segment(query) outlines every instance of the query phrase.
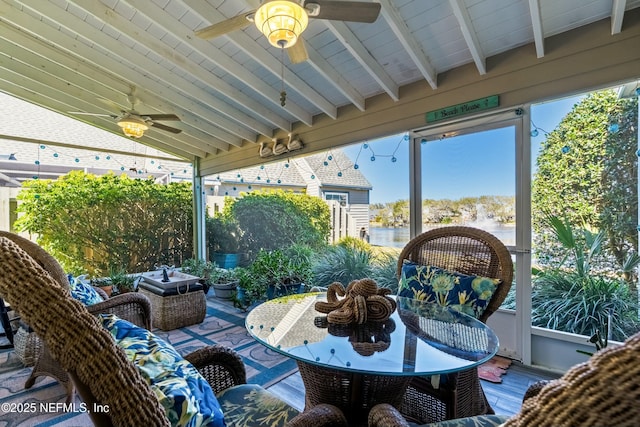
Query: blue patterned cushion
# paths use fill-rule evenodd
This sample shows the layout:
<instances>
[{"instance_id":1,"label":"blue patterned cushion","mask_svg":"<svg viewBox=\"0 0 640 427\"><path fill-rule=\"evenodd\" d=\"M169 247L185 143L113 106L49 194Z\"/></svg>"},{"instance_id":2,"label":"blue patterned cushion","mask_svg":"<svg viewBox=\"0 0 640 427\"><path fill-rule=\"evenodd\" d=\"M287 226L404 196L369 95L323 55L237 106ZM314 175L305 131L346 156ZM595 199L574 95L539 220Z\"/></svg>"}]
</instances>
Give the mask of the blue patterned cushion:
<instances>
[{"instance_id":1,"label":"blue patterned cushion","mask_svg":"<svg viewBox=\"0 0 640 427\"><path fill-rule=\"evenodd\" d=\"M480 276L471 276L448 271L437 267L420 265L404 259L399 286L398 295L446 306L477 318L482 314L501 280Z\"/></svg>"},{"instance_id":2,"label":"blue patterned cushion","mask_svg":"<svg viewBox=\"0 0 640 427\"><path fill-rule=\"evenodd\" d=\"M217 395L221 405L224 410L225 418L229 426L240 427L254 427L258 426L281 427L285 427L290 420L296 416L299 412L281 400L273 394L259 386L252 384L243 384L226 389Z\"/></svg>"},{"instance_id":3,"label":"blue patterned cushion","mask_svg":"<svg viewBox=\"0 0 640 427\"><path fill-rule=\"evenodd\" d=\"M70 285L71 296L86 306L92 305L104 301L102 297L97 292L90 284L85 275L74 277L69 273L68 277Z\"/></svg>"},{"instance_id":4,"label":"blue patterned cushion","mask_svg":"<svg viewBox=\"0 0 640 427\"><path fill-rule=\"evenodd\" d=\"M193 365L184 359L180 355L172 346L145 329L136 326L114 315L102 314L102 324L113 336L118 346L124 350L128 358L135 364L145 381L150 385L165 411L172 426L196 426L219 427L225 426L222 410L210 386Z\"/></svg>"}]
</instances>

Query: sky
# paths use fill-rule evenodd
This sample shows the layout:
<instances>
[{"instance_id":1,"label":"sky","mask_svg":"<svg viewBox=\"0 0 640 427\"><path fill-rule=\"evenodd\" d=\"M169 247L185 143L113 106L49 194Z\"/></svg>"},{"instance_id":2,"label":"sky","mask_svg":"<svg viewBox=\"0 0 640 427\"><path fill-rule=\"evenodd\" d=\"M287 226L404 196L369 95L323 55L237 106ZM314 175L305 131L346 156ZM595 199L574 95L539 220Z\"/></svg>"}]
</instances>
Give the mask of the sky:
<instances>
[{"instance_id":1,"label":"sky","mask_svg":"<svg viewBox=\"0 0 640 427\"><path fill-rule=\"evenodd\" d=\"M469 135L465 135L427 143L422 145L423 173L423 198L437 199L446 198L454 200L464 196L499 195L515 195L515 147L512 136L514 131L499 129ZM353 145L343 149L372 185L373 189L370 194L370 203L384 203L409 199L409 158L408 153L409 141L404 134L401 134ZM584 95L580 95L531 106L531 130L539 128L537 136L531 136L533 160L545 138L545 134L553 131L562 119Z\"/></svg>"}]
</instances>

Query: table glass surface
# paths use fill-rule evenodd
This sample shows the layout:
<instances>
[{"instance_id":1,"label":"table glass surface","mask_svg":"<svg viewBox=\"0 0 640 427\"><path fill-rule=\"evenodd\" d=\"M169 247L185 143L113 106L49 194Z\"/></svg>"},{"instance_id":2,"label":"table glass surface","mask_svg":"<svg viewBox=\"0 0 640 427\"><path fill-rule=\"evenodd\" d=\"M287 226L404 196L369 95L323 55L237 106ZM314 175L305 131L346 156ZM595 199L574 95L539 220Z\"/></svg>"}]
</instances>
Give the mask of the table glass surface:
<instances>
[{"instance_id":1,"label":"table glass surface","mask_svg":"<svg viewBox=\"0 0 640 427\"><path fill-rule=\"evenodd\" d=\"M246 318L246 328L254 338L270 349L296 360L320 366L348 371L382 375L429 375L449 373L471 368L487 361L498 351L498 339L494 332L483 323L472 317L450 309L404 297L395 297L397 308L386 322L369 322L362 325L343 325L327 324L326 315L315 310L316 301L326 301L326 293L308 293L282 297L264 302L253 309Z\"/></svg>"}]
</instances>

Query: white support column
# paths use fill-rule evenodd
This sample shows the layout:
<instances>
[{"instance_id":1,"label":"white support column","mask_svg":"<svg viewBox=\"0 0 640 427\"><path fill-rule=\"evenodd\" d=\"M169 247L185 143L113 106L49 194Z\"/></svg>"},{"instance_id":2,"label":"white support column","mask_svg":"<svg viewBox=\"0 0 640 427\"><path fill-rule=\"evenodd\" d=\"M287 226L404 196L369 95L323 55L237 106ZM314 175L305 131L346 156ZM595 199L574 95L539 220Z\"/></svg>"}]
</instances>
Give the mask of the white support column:
<instances>
[{"instance_id":1,"label":"white support column","mask_svg":"<svg viewBox=\"0 0 640 427\"><path fill-rule=\"evenodd\" d=\"M200 159L196 157L193 163L193 177L192 181L193 195L193 242L194 258L206 260L205 218L205 212L206 210L204 192L204 179L201 175L200 170Z\"/></svg>"},{"instance_id":2,"label":"white support column","mask_svg":"<svg viewBox=\"0 0 640 427\"><path fill-rule=\"evenodd\" d=\"M421 158L421 138L413 136L409 145L409 172L410 206L410 240L422 232L422 186L421 167L422 163Z\"/></svg>"},{"instance_id":3,"label":"white support column","mask_svg":"<svg viewBox=\"0 0 640 427\"><path fill-rule=\"evenodd\" d=\"M530 105L526 105L520 110L519 119L515 125L516 161L516 249L515 260L516 308L516 321L519 331L516 336L517 350L521 356L523 364L528 365L532 364L531 343L531 312L532 308L531 297L532 293L531 274L531 225L531 182L532 178L531 161L531 110Z\"/></svg>"}]
</instances>

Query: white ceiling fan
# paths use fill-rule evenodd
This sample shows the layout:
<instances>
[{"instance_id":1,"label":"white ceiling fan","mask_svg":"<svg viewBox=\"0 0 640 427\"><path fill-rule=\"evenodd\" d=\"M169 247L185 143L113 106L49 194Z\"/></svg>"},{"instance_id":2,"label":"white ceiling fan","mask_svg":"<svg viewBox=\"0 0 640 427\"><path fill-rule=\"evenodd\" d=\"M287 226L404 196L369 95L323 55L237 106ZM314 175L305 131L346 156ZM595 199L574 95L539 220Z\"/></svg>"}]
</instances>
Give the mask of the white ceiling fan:
<instances>
[{"instance_id":1,"label":"white ceiling fan","mask_svg":"<svg viewBox=\"0 0 640 427\"><path fill-rule=\"evenodd\" d=\"M196 31L195 33L199 38L211 39L248 26L253 22L256 26L267 38L272 45L276 47L286 49L292 63L299 63L308 59L307 52L300 35L306 28L309 18L369 23L374 22L378 17L382 6L378 3L371 3L355 1L302 0L265 0L258 9L247 12Z\"/></svg>"},{"instance_id":2,"label":"white ceiling fan","mask_svg":"<svg viewBox=\"0 0 640 427\"><path fill-rule=\"evenodd\" d=\"M144 132L153 126L158 129L176 134L182 132L182 130L159 123L156 121L180 121L180 118L174 114L143 114L136 111L134 106L140 101L135 94L135 87L132 87L127 99L131 105L131 110L121 110L119 114L110 114L79 112L69 112L69 114L84 115L103 117L110 117L116 120L117 124L121 127L125 135L132 138L139 138L143 136ZM111 106L119 107L118 105L106 99L97 98Z\"/></svg>"}]
</instances>

